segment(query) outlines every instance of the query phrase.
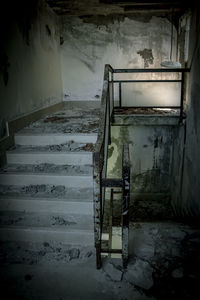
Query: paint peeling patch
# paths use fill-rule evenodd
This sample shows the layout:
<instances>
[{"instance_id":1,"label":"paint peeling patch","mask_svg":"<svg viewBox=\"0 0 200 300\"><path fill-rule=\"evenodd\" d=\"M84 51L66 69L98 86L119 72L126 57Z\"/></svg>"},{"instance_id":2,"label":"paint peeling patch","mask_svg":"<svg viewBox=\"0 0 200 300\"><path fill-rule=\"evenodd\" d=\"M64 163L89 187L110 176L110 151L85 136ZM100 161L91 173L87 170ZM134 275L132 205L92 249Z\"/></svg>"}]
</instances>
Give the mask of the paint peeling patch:
<instances>
[{"instance_id":1,"label":"paint peeling patch","mask_svg":"<svg viewBox=\"0 0 200 300\"><path fill-rule=\"evenodd\" d=\"M92 143L87 143L86 145L81 148L81 150L94 152L92 151L94 151L94 146L96 146Z\"/></svg>"},{"instance_id":2,"label":"paint peeling patch","mask_svg":"<svg viewBox=\"0 0 200 300\"><path fill-rule=\"evenodd\" d=\"M46 27L46 32L48 36L51 36L51 30L48 24L46 24L45 29Z\"/></svg>"},{"instance_id":3,"label":"paint peeling patch","mask_svg":"<svg viewBox=\"0 0 200 300\"><path fill-rule=\"evenodd\" d=\"M3 79L5 87L6 85L7 87L9 77L8 68L9 70L10 64L8 58L9 57L5 54L7 53L1 52L0 57L0 71L2 74Z\"/></svg>"},{"instance_id":4,"label":"paint peeling patch","mask_svg":"<svg viewBox=\"0 0 200 300\"><path fill-rule=\"evenodd\" d=\"M153 53L152 54L152 49L146 49L146 48L143 50L141 50L136 53L138 54L143 58L144 62L144 68L145 68L149 67L150 63L152 65L154 60Z\"/></svg>"},{"instance_id":5,"label":"paint peeling patch","mask_svg":"<svg viewBox=\"0 0 200 300\"><path fill-rule=\"evenodd\" d=\"M53 217L54 221L55 222L51 224L54 225L67 225L65 226L75 225L76 223L77 222L73 222L66 220L65 219L58 216L59 217Z\"/></svg>"},{"instance_id":6,"label":"paint peeling patch","mask_svg":"<svg viewBox=\"0 0 200 300\"><path fill-rule=\"evenodd\" d=\"M63 123L68 122L67 118L55 116L51 116L53 117L47 117L46 120L45 118L43 122L45 123L52 122L52 123L55 122L59 122Z\"/></svg>"}]
</instances>

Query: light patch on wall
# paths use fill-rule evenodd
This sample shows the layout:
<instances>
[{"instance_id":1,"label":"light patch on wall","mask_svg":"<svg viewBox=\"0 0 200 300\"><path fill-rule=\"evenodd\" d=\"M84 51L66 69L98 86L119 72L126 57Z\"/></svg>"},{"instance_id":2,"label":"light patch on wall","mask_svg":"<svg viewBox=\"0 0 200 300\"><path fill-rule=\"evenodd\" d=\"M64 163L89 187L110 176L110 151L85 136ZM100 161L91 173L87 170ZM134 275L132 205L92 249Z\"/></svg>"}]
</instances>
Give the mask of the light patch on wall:
<instances>
[{"instance_id":1,"label":"light patch on wall","mask_svg":"<svg viewBox=\"0 0 200 300\"><path fill-rule=\"evenodd\" d=\"M180 106L180 96L181 92L180 83L157 83L122 83L122 105L127 106Z\"/></svg>"}]
</instances>

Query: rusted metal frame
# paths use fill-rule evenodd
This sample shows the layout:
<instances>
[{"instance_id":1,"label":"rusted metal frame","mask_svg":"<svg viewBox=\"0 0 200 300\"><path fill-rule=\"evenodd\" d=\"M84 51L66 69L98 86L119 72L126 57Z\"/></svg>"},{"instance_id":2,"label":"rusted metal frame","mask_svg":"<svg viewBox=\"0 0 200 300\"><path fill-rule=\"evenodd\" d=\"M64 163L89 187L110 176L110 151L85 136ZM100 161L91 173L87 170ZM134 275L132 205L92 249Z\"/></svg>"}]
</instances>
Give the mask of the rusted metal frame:
<instances>
[{"instance_id":1,"label":"rusted metal frame","mask_svg":"<svg viewBox=\"0 0 200 300\"><path fill-rule=\"evenodd\" d=\"M111 189L110 201L109 216L109 238L108 247L111 252L112 248L112 232L113 216L113 202L114 198L113 200L114 196L113 189Z\"/></svg>"},{"instance_id":2,"label":"rusted metal frame","mask_svg":"<svg viewBox=\"0 0 200 300\"><path fill-rule=\"evenodd\" d=\"M112 111L114 109L114 76L112 71L111 76L112 90L112 103L111 101L112 105ZM112 112L111 113L111 118L112 116Z\"/></svg>"},{"instance_id":3,"label":"rusted metal frame","mask_svg":"<svg viewBox=\"0 0 200 300\"><path fill-rule=\"evenodd\" d=\"M93 153L94 168L93 183L93 187L94 191L93 191L94 211L94 236L96 252L96 265L97 269L101 268L101 216L102 212L101 201L101 173L99 172L99 168L100 168L97 163L100 159L100 153Z\"/></svg>"},{"instance_id":4,"label":"rusted metal frame","mask_svg":"<svg viewBox=\"0 0 200 300\"><path fill-rule=\"evenodd\" d=\"M122 252L122 250L120 249L113 249L105 248L101 248L101 253L105 253L116 254L121 254Z\"/></svg>"},{"instance_id":5,"label":"rusted metal frame","mask_svg":"<svg viewBox=\"0 0 200 300\"><path fill-rule=\"evenodd\" d=\"M102 183L102 178L106 178L107 172L107 166L108 150L108 146L110 142L111 138L110 133L110 119L109 102L109 87L108 90L106 105L106 114L105 123L104 142L104 149L103 162L103 166L101 174L102 174L101 181L101 186L102 190L101 193L102 211L102 229L103 227L103 220L105 204L105 192L106 188Z\"/></svg>"},{"instance_id":6,"label":"rusted metal frame","mask_svg":"<svg viewBox=\"0 0 200 300\"><path fill-rule=\"evenodd\" d=\"M123 108L127 108L125 109L132 108L130 109L134 108L132 109L137 108L162 108L165 109L163 108L176 109L180 109L180 106L130 106L132 107L124 106L120 107ZM116 112L118 108L116 108L115 110Z\"/></svg>"},{"instance_id":7,"label":"rusted metal frame","mask_svg":"<svg viewBox=\"0 0 200 300\"><path fill-rule=\"evenodd\" d=\"M179 123L182 123L183 117L183 108L184 96L184 92L185 78L185 74L183 71L181 78L181 91L180 106L180 112Z\"/></svg>"},{"instance_id":8,"label":"rusted metal frame","mask_svg":"<svg viewBox=\"0 0 200 300\"><path fill-rule=\"evenodd\" d=\"M119 82L119 106L121 109L122 105L122 85L120 80Z\"/></svg>"},{"instance_id":9,"label":"rusted metal frame","mask_svg":"<svg viewBox=\"0 0 200 300\"><path fill-rule=\"evenodd\" d=\"M114 70L110 64L106 64L105 66L109 72L110 71L112 74L114 71Z\"/></svg>"},{"instance_id":10,"label":"rusted metal frame","mask_svg":"<svg viewBox=\"0 0 200 300\"><path fill-rule=\"evenodd\" d=\"M106 105L107 103L107 115L106 120L107 118L106 126L106 130L108 127L109 132L108 130L108 143L110 146L111 142L111 111L110 102L111 104L110 97L110 87L108 83L108 89L107 100Z\"/></svg>"},{"instance_id":11,"label":"rusted metal frame","mask_svg":"<svg viewBox=\"0 0 200 300\"><path fill-rule=\"evenodd\" d=\"M180 82L181 84L182 80L113 80L113 83L135 83L140 82L138 83L148 82L146 83L151 82L159 82L157 83L166 82Z\"/></svg>"},{"instance_id":12,"label":"rusted metal frame","mask_svg":"<svg viewBox=\"0 0 200 300\"><path fill-rule=\"evenodd\" d=\"M103 188L104 187L122 187L123 185L122 179L118 179L117 177L117 179L111 178L102 178L101 183Z\"/></svg>"},{"instance_id":13,"label":"rusted metal frame","mask_svg":"<svg viewBox=\"0 0 200 300\"><path fill-rule=\"evenodd\" d=\"M122 254L123 266L126 267L128 262L128 248L129 228L129 212L130 192L130 165L129 150L129 146L130 145L127 144L123 145L123 157L122 168L123 186L122 215Z\"/></svg>"},{"instance_id":14,"label":"rusted metal frame","mask_svg":"<svg viewBox=\"0 0 200 300\"><path fill-rule=\"evenodd\" d=\"M156 72L166 73L171 72L176 73L180 73L189 72L190 70L190 68L176 68L178 69L173 68L165 69L159 68L155 68L151 69L150 68L146 69L113 69L113 72L116 73L155 73L153 72L158 73Z\"/></svg>"},{"instance_id":15,"label":"rusted metal frame","mask_svg":"<svg viewBox=\"0 0 200 300\"><path fill-rule=\"evenodd\" d=\"M122 252L122 250L120 249L116 249L102 248L101 251L101 253L118 254L121 254Z\"/></svg>"},{"instance_id":16,"label":"rusted metal frame","mask_svg":"<svg viewBox=\"0 0 200 300\"><path fill-rule=\"evenodd\" d=\"M153 69L113 69L113 73L181 73L181 80L114 80L113 83L119 83L119 102L120 102L119 106L122 107L121 102L121 85L122 83L135 82L180 82L181 84L181 90L180 109L180 116L179 123L182 123L183 117L183 110L184 92L185 76L185 72L190 72L190 68L179 68L175 69L173 68L165 69L159 68L155 68ZM161 107L153 107L156 108L163 108ZM167 107L165 108L169 108L171 107Z\"/></svg>"}]
</instances>

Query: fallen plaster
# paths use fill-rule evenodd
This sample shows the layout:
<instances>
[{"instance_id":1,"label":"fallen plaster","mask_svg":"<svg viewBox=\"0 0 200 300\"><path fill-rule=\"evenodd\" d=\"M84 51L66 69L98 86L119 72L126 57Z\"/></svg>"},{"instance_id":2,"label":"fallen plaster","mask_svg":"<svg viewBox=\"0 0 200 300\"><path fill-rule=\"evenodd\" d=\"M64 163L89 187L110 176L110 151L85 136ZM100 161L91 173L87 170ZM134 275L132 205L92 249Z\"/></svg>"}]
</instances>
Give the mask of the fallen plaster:
<instances>
[{"instance_id":1,"label":"fallen plaster","mask_svg":"<svg viewBox=\"0 0 200 300\"><path fill-rule=\"evenodd\" d=\"M8 295L13 295L17 296L21 299L56 299L76 300L85 299L127 300L168 299L195 299L195 294L198 290L198 284L200 276L199 268L200 256L200 231L197 225L185 225L178 223L157 223L131 223L130 228L130 242L129 253L130 257L127 269L122 268L121 260L103 258L103 267L100 271L95 269L95 255L94 251L86 247L72 247L55 242L39 244L35 243L16 243L14 242L6 243L1 242L0 262L1 264L0 281L3 285L2 290L6 289Z\"/></svg>"}]
</instances>

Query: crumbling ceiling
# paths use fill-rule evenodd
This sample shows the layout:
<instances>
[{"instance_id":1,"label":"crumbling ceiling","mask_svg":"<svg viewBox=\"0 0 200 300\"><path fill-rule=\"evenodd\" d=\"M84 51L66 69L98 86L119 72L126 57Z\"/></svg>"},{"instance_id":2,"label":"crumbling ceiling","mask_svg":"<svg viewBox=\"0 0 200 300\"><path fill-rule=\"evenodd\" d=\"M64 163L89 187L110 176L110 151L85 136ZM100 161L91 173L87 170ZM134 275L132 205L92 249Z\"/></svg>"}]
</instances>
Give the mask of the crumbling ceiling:
<instances>
[{"instance_id":1,"label":"crumbling ceiling","mask_svg":"<svg viewBox=\"0 0 200 300\"><path fill-rule=\"evenodd\" d=\"M124 14L140 12L155 11L160 13L163 12L168 12L173 10L175 12L184 10L186 7L185 1L160 0L160 1L156 0L152 1L152 0L131 1L123 0L46 0L49 6L53 9L56 14L61 15L82 16L99 15L120 14Z\"/></svg>"}]
</instances>

